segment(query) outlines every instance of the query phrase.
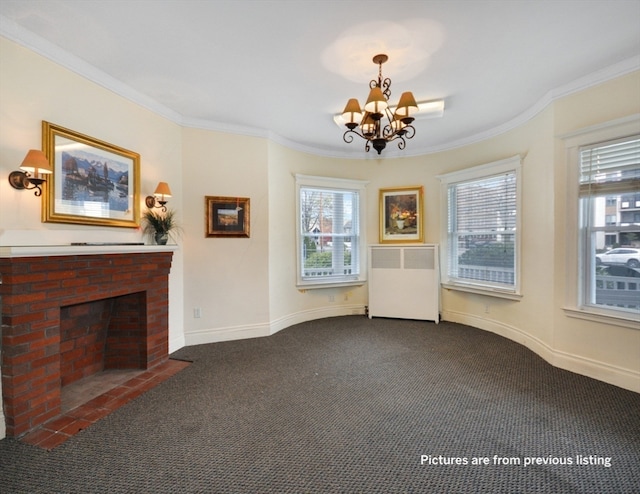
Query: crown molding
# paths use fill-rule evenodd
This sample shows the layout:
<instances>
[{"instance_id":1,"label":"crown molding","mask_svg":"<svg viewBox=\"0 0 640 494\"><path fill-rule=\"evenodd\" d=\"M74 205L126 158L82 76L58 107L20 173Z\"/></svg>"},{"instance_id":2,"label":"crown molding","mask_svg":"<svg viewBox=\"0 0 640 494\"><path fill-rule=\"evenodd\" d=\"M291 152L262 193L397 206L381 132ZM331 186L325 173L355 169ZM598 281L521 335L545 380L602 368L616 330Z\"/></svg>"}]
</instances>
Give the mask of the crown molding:
<instances>
[{"instance_id":1,"label":"crown molding","mask_svg":"<svg viewBox=\"0 0 640 494\"><path fill-rule=\"evenodd\" d=\"M500 125L466 137L446 142L436 146L406 149L401 152L390 149L385 151L385 157L374 156L357 149L346 151L311 146L292 141L269 130L218 122L209 120L188 118L134 89L90 64L20 26L12 20L0 15L0 35L101 86L128 100L181 126L254 137L269 139L288 148L309 154L333 158L360 159L378 160L421 156L460 148L498 136L521 126L533 118L554 101L640 69L640 55L613 64L548 92L530 108L514 118Z\"/></svg>"},{"instance_id":2,"label":"crown molding","mask_svg":"<svg viewBox=\"0 0 640 494\"><path fill-rule=\"evenodd\" d=\"M177 124L181 124L182 116L178 113L159 103L153 99L137 91L121 81L109 75L82 59L73 55L32 32L25 29L6 17L0 15L0 35L42 56L51 61L124 98Z\"/></svg>"},{"instance_id":3,"label":"crown molding","mask_svg":"<svg viewBox=\"0 0 640 494\"><path fill-rule=\"evenodd\" d=\"M495 137L517 128L528 122L555 101L575 93L579 92L633 72L640 70L640 55L614 64L564 85L549 91L526 111L505 123L482 132L430 148L421 154L430 154L459 148Z\"/></svg>"}]
</instances>

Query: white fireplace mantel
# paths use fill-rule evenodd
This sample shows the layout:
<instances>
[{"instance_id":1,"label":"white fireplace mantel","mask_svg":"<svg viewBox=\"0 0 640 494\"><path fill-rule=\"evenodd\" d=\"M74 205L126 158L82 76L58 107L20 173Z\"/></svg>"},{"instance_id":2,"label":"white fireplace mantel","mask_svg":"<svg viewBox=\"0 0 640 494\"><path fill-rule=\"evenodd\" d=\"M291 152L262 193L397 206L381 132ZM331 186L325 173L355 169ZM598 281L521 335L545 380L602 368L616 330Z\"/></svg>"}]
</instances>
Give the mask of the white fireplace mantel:
<instances>
[{"instance_id":1,"label":"white fireplace mantel","mask_svg":"<svg viewBox=\"0 0 640 494\"><path fill-rule=\"evenodd\" d=\"M82 244L17 246L0 246L0 258L33 257L61 256L82 255L119 254L160 252L172 252L178 250L179 246L174 244L168 245L151 245L129 244L103 243L84 243Z\"/></svg>"}]
</instances>

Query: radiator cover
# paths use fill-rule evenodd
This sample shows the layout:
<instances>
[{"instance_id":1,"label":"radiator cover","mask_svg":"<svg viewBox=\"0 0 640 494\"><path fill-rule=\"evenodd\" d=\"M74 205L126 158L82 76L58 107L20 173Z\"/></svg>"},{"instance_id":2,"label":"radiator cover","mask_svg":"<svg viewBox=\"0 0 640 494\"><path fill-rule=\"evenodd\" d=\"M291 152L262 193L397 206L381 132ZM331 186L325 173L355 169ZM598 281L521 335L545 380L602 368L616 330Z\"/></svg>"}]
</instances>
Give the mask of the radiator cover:
<instances>
[{"instance_id":1,"label":"radiator cover","mask_svg":"<svg viewBox=\"0 0 640 494\"><path fill-rule=\"evenodd\" d=\"M433 244L405 245L370 245L369 250L368 263L369 317L384 317L439 321L440 288L439 271L438 246Z\"/></svg>"}]
</instances>

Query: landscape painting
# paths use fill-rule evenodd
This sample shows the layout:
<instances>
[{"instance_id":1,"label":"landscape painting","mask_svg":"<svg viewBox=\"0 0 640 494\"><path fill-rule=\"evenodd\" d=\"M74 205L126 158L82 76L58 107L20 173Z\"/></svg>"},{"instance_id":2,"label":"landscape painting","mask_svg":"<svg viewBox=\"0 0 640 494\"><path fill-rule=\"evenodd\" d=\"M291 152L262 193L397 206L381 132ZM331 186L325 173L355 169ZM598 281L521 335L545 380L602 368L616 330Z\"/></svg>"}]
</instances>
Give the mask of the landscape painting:
<instances>
[{"instance_id":1,"label":"landscape painting","mask_svg":"<svg viewBox=\"0 0 640 494\"><path fill-rule=\"evenodd\" d=\"M46 137L46 153L54 169L53 176L46 193L46 221L115 226L138 226L139 222L139 156L135 153L66 129L43 122L43 131Z\"/></svg>"},{"instance_id":2,"label":"landscape painting","mask_svg":"<svg viewBox=\"0 0 640 494\"><path fill-rule=\"evenodd\" d=\"M233 197L205 196L205 237L250 237L250 198Z\"/></svg>"}]
</instances>

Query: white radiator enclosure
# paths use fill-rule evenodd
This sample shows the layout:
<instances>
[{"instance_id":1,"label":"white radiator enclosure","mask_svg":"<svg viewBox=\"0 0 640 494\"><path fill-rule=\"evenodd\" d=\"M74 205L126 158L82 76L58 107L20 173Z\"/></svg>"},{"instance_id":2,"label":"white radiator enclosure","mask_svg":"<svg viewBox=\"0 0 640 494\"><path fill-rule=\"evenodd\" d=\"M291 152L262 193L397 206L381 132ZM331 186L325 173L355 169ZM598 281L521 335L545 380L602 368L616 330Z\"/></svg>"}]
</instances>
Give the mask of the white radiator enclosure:
<instances>
[{"instance_id":1,"label":"white radiator enclosure","mask_svg":"<svg viewBox=\"0 0 640 494\"><path fill-rule=\"evenodd\" d=\"M440 291L438 244L421 244L419 245L369 245L368 267L369 317L387 317L394 318L439 321Z\"/></svg>"}]
</instances>

